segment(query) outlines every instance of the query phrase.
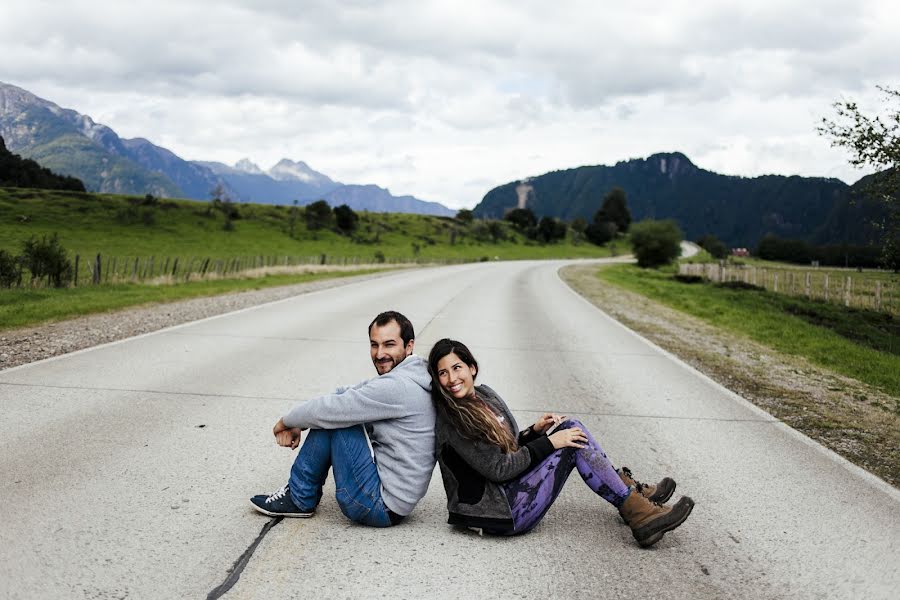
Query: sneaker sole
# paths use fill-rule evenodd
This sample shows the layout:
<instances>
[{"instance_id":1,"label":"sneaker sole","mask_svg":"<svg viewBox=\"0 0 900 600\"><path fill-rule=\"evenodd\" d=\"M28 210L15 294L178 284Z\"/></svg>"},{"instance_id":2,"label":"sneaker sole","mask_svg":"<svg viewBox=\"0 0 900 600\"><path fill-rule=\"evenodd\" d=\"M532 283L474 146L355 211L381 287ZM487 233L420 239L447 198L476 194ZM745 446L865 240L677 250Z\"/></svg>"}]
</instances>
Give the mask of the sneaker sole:
<instances>
[{"instance_id":1,"label":"sneaker sole","mask_svg":"<svg viewBox=\"0 0 900 600\"><path fill-rule=\"evenodd\" d=\"M694 507L694 503L693 500L687 497L683 497L679 502L679 503L683 502L688 505L687 509L678 519L678 520L668 524L661 530L655 532L642 540L634 536L640 546L645 548L651 546L659 541L663 537L665 533L679 527L688 517L691 513Z\"/></svg>"},{"instance_id":2,"label":"sneaker sole","mask_svg":"<svg viewBox=\"0 0 900 600\"><path fill-rule=\"evenodd\" d=\"M269 511L251 502L251 506L259 513L269 516L277 517L279 516L293 518L309 518L314 516L315 512L304 512L290 513Z\"/></svg>"}]
</instances>

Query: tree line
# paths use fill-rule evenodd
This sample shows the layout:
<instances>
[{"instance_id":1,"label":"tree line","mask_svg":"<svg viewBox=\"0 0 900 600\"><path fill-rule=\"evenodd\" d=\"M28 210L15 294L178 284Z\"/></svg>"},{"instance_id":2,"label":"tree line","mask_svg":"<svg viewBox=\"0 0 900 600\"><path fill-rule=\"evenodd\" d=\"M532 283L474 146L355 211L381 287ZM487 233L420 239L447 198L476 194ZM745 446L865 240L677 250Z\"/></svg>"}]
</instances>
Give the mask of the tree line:
<instances>
[{"instance_id":1,"label":"tree line","mask_svg":"<svg viewBox=\"0 0 900 600\"><path fill-rule=\"evenodd\" d=\"M6 148L4 140L0 136L0 187L15 187L64 190L80 192L86 192L83 182L75 177L59 175L46 168L42 167L32 159L24 159L18 155L11 152Z\"/></svg>"}]
</instances>

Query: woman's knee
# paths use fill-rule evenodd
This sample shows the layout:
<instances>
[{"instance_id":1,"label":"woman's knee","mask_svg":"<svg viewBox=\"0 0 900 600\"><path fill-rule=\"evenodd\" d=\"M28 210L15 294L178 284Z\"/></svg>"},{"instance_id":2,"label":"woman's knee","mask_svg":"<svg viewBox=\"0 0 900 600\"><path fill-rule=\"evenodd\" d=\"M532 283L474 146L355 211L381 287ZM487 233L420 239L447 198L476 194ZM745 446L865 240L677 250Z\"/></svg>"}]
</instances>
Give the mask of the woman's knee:
<instances>
[{"instance_id":1,"label":"woman's knee","mask_svg":"<svg viewBox=\"0 0 900 600\"><path fill-rule=\"evenodd\" d=\"M560 429L564 429L577 428L581 429L583 431L587 431L585 427L579 420L575 419L567 419L561 424Z\"/></svg>"}]
</instances>

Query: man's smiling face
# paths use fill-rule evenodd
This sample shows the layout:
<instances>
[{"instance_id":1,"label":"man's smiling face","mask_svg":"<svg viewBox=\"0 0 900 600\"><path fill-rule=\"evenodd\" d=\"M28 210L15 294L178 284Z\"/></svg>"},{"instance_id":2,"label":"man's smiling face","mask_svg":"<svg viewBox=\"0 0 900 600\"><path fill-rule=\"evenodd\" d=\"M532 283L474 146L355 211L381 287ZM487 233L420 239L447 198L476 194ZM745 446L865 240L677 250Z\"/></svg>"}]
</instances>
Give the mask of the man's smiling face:
<instances>
[{"instance_id":1,"label":"man's smiling face","mask_svg":"<svg viewBox=\"0 0 900 600\"><path fill-rule=\"evenodd\" d=\"M395 321L391 321L382 326L373 325L370 330L370 354L374 365L379 375L389 372L413 352L414 340L410 340L408 344L404 345L399 324Z\"/></svg>"}]
</instances>

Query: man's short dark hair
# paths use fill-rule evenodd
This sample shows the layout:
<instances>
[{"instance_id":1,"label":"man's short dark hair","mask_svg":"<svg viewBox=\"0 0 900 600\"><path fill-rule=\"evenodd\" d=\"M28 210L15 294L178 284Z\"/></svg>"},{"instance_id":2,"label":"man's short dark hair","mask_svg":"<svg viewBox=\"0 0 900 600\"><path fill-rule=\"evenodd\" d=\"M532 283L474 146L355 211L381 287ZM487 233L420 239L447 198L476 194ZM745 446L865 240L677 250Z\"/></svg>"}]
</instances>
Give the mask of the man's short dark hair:
<instances>
[{"instance_id":1,"label":"man's short dark hair","mask_svg":"<svg viewBox=\"0 0 900 600\"><path fill-rule=\"evenodd\" d=\"M399 325L401 338L405 347L410 341L415 339L413 326L409 319L399 312L393 311L386 311L377 315L370 324L368 328L368 333L370 336L372 327L376 325L382 327L393 321Z\"/></svg>"}]
</instances>

